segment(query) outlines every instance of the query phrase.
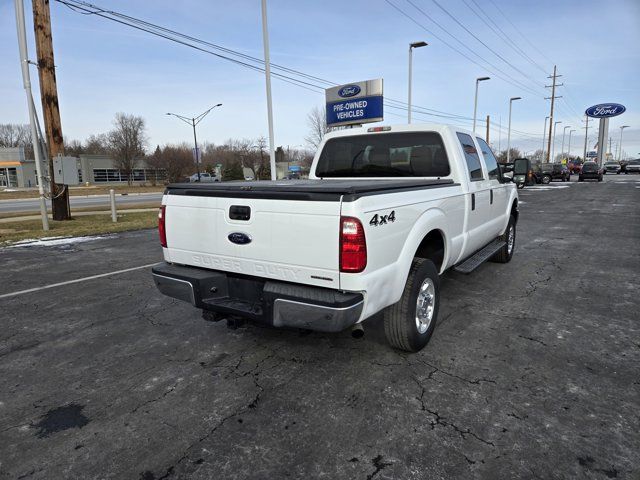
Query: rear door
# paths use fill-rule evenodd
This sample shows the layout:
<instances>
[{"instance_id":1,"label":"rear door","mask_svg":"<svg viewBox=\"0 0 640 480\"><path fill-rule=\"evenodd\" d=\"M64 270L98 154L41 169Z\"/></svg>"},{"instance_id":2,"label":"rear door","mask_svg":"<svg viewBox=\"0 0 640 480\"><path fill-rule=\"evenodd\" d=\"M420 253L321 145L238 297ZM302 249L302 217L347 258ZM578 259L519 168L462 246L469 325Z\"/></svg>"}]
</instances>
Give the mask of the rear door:
<instances>
[{"instance_id":1,"label":"rear door","mask_svg":"<svg viewBox=\"0 0 640 480\"><path fill-rule=\"evenodd\" d=\"M489 242L491 232L486 226L491 217L491 184L488 179L476 145L470 135L460 132L456 133L463 152L466 164L469 181L467 231L467 237L464 251L466 256L476 251Z\"/></svg>"},{"instance_id":2,"label":"rear door","mask_svg":"<svg viewBox=\"0 0 640 480\"><path fill-rule=\"evenodd\" d=\"M491 206L490 211L490 215L487 221L487 227L490 231L493 238L499 235L506 224L507 206L509 198L509 184L500 181L500 172L497 160L488 144L482 139L476 136L476 140L480 148L486 169L490 188L490 200Z\"/></svg>"},{"instance_id":3,"label":"rear door","mask_svg":"<svg viewBox=\"0 0 640 480\"><path fill-rule=\"evenodd\" d=\"M233 198L221 196L169 195L164 196L167 243L165 258L169 262L286 281L334 288L338 288L338 257L339 241L340 201L328 201L288 200L268 198Z\"/></svg>"}]
</instances>

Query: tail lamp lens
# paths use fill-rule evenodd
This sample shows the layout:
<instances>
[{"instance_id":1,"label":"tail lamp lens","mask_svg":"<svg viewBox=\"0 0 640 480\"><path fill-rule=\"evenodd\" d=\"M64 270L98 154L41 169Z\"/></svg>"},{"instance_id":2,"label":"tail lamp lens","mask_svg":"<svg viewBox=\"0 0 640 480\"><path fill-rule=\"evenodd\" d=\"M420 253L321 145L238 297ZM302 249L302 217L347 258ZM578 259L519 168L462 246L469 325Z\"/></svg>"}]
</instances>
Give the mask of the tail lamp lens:
<instances>
[{"instance_id":1,"label":"tail lamp lens","mask_svg":"<svg viewBox=\"0 0 640 480\"><path fill-rule=\"evenodd\" d=\"M355 273L361 272L365 269L367 262L367 257L365 233L362 224L357 218L349 217L341 217L340 240L340 272Z\"/></svg>"},{"instance_id":2,"label":"tail lamp lens","mask_svg":"<svg viewBox=\"0 0 640 480\"><path fill-rule=\"evenodd\" d=\"M158 217L158 230L161 246L167 248L166 231L165 224L166 210L166 206L162 205L159 210Z\"/></svg>"}]
</instances>

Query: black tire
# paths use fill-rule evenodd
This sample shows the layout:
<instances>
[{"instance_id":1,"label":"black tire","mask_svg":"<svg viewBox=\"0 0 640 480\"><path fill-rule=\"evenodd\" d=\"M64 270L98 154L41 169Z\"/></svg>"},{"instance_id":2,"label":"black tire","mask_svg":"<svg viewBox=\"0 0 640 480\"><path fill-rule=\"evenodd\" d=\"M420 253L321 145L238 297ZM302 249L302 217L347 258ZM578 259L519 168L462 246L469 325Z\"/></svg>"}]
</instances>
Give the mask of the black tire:
<instances>
[{"instance_id":1,"label":"black tire","mask_svg":"<svg viewBox=\"0 0 640 480\"><path fill-rule=\"evenodd\" d=\"M384 325L386 338L392 347L409 352L418 352L427 344L431 337L436 325L440 301L439 282L439 275L434 263L429 259L415 258L412 263L405 287L401 298L397 303L386 308L384 312ZM433 308L430 322L423 333L418 330L416 314L419 290L429 278L433 287Z\"/></svg>"},{"instance_id":2,"label":"black tire","mask_svg":"<svg viewBox=\"0 0 640 480\"><path fill-rule=\"evenodd\" d=\"M545 175L542 178L542 182L540 183L547 185L545 184L550 184L552 179L551 180L551 176Z\"/></svg>"},{"instance_id":3,"label":"black tire","mask_svg":"<svg viewBox=\"0 0 640 480\"><path fill-rule=\"evenodd\" d=\"M581 182L583 182L583 178L581 177L579 177L578 181Z\"/></svg>"},{"instance_id":4,"label":"black tire","mask_svg":"<svg viewBox=\"0 0 640 480\"><path fill-rule=\"evenodd\" d=\"M500 249L497 253L492 256L490 260L497 263L508 263L512 259L515 248L516 232L516 222L515 217L511 215L506 229L504 234L499 237L498 236L499 240L506 242L506 245ZM513 234L513 243L509 247L509 234L512 228Z\"/></svg>"},{"instance_id":5,"label":"black tire","mask_svg":"<svg viewBox=\"0 0 640 480\"><path fill-rule=\"evenodd\" d=\"M518 189L523 189L525 187L525 183L518 183L517 186Z\"/></svg>"},{"instance_id":6,"label":"black tire","mask_svg":"<svg viewBox=\"0 0 640 480\"><path fill-rule=\"evenodd\" d=\"M619 171L617 171L616 174L618 175L622 172Z\"/></svg>"}]
</instances>

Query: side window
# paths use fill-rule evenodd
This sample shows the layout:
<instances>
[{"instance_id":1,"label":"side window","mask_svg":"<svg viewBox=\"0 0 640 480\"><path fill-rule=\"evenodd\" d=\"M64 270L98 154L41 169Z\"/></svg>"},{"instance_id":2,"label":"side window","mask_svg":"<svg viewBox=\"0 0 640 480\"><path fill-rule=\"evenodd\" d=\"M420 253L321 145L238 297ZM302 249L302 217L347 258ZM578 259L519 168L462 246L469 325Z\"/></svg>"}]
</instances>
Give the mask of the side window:
<instances>
[{"instance_id":1,"label":"side window","mask_svg":"<svg viewBox=\"0 0 640 480\"><path fill-rule=\"evenodd\" d=\"M498 163L491 149L483 139L477 137L476 140L480 146L488 173L489 179L494 179L499 180L500 177Z\"/></svg>"},{"instance_id":2,"label":"side window","mask_svg":"<svg viewBox=\"0 0 640 480\"><path fill-rule=\"evenodd\" d=\"M457 136L461 144L464 154L471 181L483 180L483 176L481 164L479 156L471 136L458 132Z\"/></svg>"}]
</instances>

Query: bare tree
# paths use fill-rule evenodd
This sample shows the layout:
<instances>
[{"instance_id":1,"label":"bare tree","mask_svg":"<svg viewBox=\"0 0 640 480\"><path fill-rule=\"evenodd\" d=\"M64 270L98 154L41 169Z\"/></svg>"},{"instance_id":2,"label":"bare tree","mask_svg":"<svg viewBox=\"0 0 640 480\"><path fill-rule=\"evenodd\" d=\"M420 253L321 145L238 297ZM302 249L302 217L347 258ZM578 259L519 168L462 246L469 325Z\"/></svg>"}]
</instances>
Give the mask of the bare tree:
<instances>
[{"instance_id":1,"label":"bare tree","mask_svg":"<svg viewBox=\"0 0 640 480\"><path fill-rule=\"evenodd\" d=\"M322 108L316 106L307 114L307 124L309 128L309 132L305 139L307 143L313 150L317 149L328 129L326 125L326 111Z\"/></svg>"},{"instance_id":2,"label":"bare tree","mask_svg":"<svg viewBox=\"0 0 640 480\"><path fill-rule=\"evenodd\" d=\"M147 164L153 168L158 169L165 169L168 182L177 182L184 181L186 177L192 173L193 165L193 159L192 148L185 143L177 145L166 145L162 148L157 146L154 153L146 159Z\"/></svg>"},{"instance_id":3,"label":"bare tree","mask_svg":"<svg viewBox=\"0 0 640 480\"><path fill-rule=\"evenodd\" d=\"M109 139L107 134L98 134L96 135L90 135L86 141L83 148L85 154L98 154L105 155L109 154Z\"/></svg>"},{"instance_id":4,"label":"bare tree","mask_svg":"<svg viewBox=\"0 0 640 480\"><path fill-rule=\"evenodd\" d=\"M114 129L108 133L108 145L115 163L120 170L127 178L128 184L131 184L132 178L132 174L136 160L144 156L145 152L144 149L147 141L146 134L145 122L143 118L138 116L122 113L117 113L114 120Z\"/></svg>"},{"instance_id":5,"label":"bare tree","mask_svg":"<svg viewBox=\"0 0 640 480\"><path fill-rule=\"evenodd\" d=\"M509 151L509 158L512 163L514 159L518 158L522 158L522 154L521 154L520 150L514 147L511 147ZM502 150L497 157L499 163L503 164L506 163L507 159L507 150Z\"/></svg>"},{"instance_id":6,"label":"bare tree","mask_svg":"<svg viewBox=\"0 0 640 480\"><path fill-rule=\"evenodd\" d=\"M0 124L0 147L24 147L31 144L31 131L29 125L15 124Z\"/></svg>"}]
</instances>

